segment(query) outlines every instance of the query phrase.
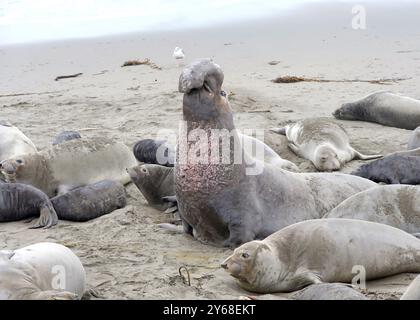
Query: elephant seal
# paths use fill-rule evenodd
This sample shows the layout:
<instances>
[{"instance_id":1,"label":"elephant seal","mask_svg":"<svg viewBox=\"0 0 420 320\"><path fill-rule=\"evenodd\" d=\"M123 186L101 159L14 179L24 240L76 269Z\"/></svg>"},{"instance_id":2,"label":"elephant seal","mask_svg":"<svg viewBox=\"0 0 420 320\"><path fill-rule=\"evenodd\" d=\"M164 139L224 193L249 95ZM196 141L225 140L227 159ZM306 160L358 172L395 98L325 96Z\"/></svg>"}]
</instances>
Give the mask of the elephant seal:
<instances>
[{"instance_id":1,"label":"elephant seal","mask_svg":"<svg viewBox=\"0 0 420 320\"><path fill-rule=\"evenodd\" d=\"M127 169L127 171L133 183L135 184L149 204L153 207L160 210L167 210L171 205L169 202L164 201L164 198L170 196L175 196L174 168L153 164L141 164Z\"/></svg>"},{"instance_id":2,"label":"elephant seal","mask_svg":"<svg viewBox=\"0 0 420 320\"><path fill-rule=\"evenodd\" d=\"M417 276L411 283L406 290L402 296L401 296L400 300L420 300L420 276Z\"/></svg>"},{"instance_id":3,"label":"elephant seal","mask_svg":"<svg viewBox=\"0 0 420 320\"><path fill-rule=\"evenodd\" d=\"M296 173L283 170L272 164L263 162L249 155L243 148L234 125L232 111L226 98L221 92L223 73L220 67L209 60L204 59L193 63L182 72L179 82L179 91L184 93L183 102L183 124L178 141L177 158L175 165L175 189L180 216L183 222L184 231L191 234L201 242L221 246L235 247L251 240L263 238L284 227L299 221L321 217L351 195L375 186L371 181L340 173ZM228 133L231 137L227 150L228 161L224 162L226 154L222 154L223 161L219 161L220 139L208 139L208 137L222 132ZM204 139L196 139L200 135Z\"/></svg>"},{"instance_id":4,"label":"elephant seal","mask_svg":"<svg viewBox=\"0 0 420 320\"><path fill-rule=\"evenodd\" d=\"M175 160L175 148L171 145L165 140L144 139L139 141L134 145L133 150L134 155L139 162L151 164L158 164L164 166L173 167Z\"/></svg>"},{"instance_id":5,"label":"elephant seal","mask_svg":"<svg viewBox=\"0 0 420 320\"><path fill-rule=\"evenodd\" d=\"M0 222L8 222L31 218L35 216L40 215L37 223L30 228L48 228L57 224L58 220L57 214L50 200L46 194L40 190L30 185L15 183L0 183Z\"/></svg>"},{"instance_id":6,"label":"elephant seal","mask_svg":"<svg viewBox=\"0 0 420 320\"><path fill-rule=\"evenodd\" d=\"M347 285L336 283L321 283L317 284L313 284L291 295L289 299L298 300L368 300L363 294L355 290Z\"/></svg>"},{"instance_id":7,"label":"elephant seal","mask_svg":"<svg viewBox=\"0 0 420 320\"><path fill-rule=\"evenodd\" d=\"M60 220L65 220L83 222L108 214L118 209L125 207L127 201L126 198L126 191L123 185L119 182L108 180L104 180L96 183L74 189L64 194L52 198L51 202L55 209Z\"/></svg>"},{"instance_id":8,"label":"elephant seal","mask_svg":"<svg viewBox=\"0 0 420 320\"><path fill-rule=\"evenodd\" d=\"M406 154L395 153L361 166L355 171L350 174L358 176L380 183L379 182L387 184L406 184L415 185L420 184L420 156L417 156Z\"/></svg>"},{"instance_id":9,"label":"elephant seal","mask_svg":"<svg viewBox=\"0 0 420 320\"><path fill-rule=\"evenodd\" d=\"M36 153L37 149L31 140L19 130L19 129L8 122L0 119L0 161L2 160L11 158L15 156L23 154Z\"/></svg>"},{"instance_id":10,"label":"elephant seal","mask_svg":"<svg viewBox=\"0 0 420 320\"><path fill-rule=\"evenodd\" d=\"M420 188L414 186L402 185L389 185L385 186L379 186L363 191L352 196L345 200L330 212L322 218L341 218L365 220L389 225L415 235L420 235Z\"/></svg>"},{"instance_id":11,"label":"elephant seal","mask_svg":"<svg viewBox=\"0 0 420 320\"><path fill-rule=\"evenodd\" d=\"M319 171L331 171L340 170L344 164L354 159L368 160L381 157L381 155L365 155L357 151L350 145L350 141L347 132L336 122L328 118L314 118L310 119L305 119L283 128L275 128L270 130L274 132L286 135L289 148L298 155L306 159L310 160Z\"/></svg>"},{"instance_id":12,"label":"elephant seal","mask_svg":"<svg viewBox=\"0 0 420 320\"><path fill-rule=\"evenodd\" d=\"M0 250L0 300L70 300L81 299L85 291L86 285L86 277L84 268L78 257L68 248L59 244L45 242L31 245L14 251Z\"/></svg>"},{"instance_id":13,"label":"elephant seal","mask_svg":"<svg viewBox=\"0 0 420 320\"><path fill-rule=\"evenodd\" d=\"M369 95L355 102L342 104L341 108L336 110L332 115L338 119L345 120L357 120L378 123L387 126L395 127L403 129L412 130L420 126L420 101L415 99L385 91L381 91Z\"/></svg>"},{"instance_id":14,"label":"elephant seal","mask_svg":"<svg viewBox=\"0 0 420 320\"><path fill-rule=\"evenodd\" d=\"M420 148L420 127L417 127L411 134L409 139L407 149L410 150Z\"/></svg>"},{"instance_id":15,"label":"elephant seal","mask_svg":"<svg viewBox=\"0 0 420 320\"><path fill-rule=\"evenodd\" d=\"M56 145L64 142L76 139L80 139L82 138L79 132L75 131L62 131L62 132L58 134L55 138L52 143L52 145Z\"/></svg>"},{"instance_id":16,"label":"elephant seal","mask_svg":"<svg viewBox=\"0 0 420 320\"><path fill-rule=\"evenodd\" d=\"M261 293L288 292L295 291L311 284L327 282L335 282L350 283L355 275L353 271L355 266L363 266L366 272L366 280L380 278L402 273L411 272L416 273L420 272L420 240L401 230L387 225L366 221L347 219L317 219L300 222L287 227L273 234L262 241L254 241L247 243L236 249L233 254L224 261L221 265L232 277L236 278L239 285L246 290Z\"/></svg>"},{"instance_id":17,"label":"elephant seal","mask_svg":"<svg viewBox=\"0 0 420 320\"><path fill-rule=\"evenodd\" d=\"M50 197L63 194L68 191L74 188L91 184L104 180L111 180L118 181L125 184L131 181L125 169L138 164L130 149L122 143L102 138L95 138L93 139L78 139L55 145L48 149L37 153L18 156L7 160L3 160L0 164L0 172L5 178L6 182L18 182L32 185L43 191Z\"/></svg>"}]
</instances>

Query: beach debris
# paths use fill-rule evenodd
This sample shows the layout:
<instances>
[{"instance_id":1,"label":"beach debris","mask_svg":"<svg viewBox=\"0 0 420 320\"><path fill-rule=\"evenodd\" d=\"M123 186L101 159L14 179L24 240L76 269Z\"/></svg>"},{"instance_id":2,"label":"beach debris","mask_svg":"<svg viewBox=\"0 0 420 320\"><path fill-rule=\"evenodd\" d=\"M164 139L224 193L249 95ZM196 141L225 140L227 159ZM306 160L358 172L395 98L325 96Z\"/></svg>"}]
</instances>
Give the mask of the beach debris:
<instances>
[{"instance_id":1,"label":"beach debris","mask_svg":"<svg viewBox=\"0 0 420 320\"><path fill-rule=\"evenodd\" d=\"M162 70L162 68L157 65L148 58L147 58L143 60L129 60L123 63L124 64L120 67L133 66L142 65L146 65L152 68L153 69Z\"/></svg>"},{"instance_id":2,"label":"beach debris","mask_svg":"<svg viewBox=\"0 0 420 320\"><path fill-rule=\"evenodd\" d=\"M178 271L179 271L179 274L183 281L185 285L186 283L189 286L191 286L191 282L190 275L188 268L185 266L181 266ZM182 270L185 270L187 275L187 280L185 277L182 273Z\"/></svg>"},{"instance_id":3,"label":"beach debris","mask_svg":"<svg viewBox=\"0 0 420 320\"><path fill-rule=\"evenodd\" d=\"M246 111L249 113L268 113L272 111L268 109L256 109L258 110L254 110Z\"/></svg>"},{"instance_id":4,"label":"beach debris","mask_svg":"<svg viewBox=\"0 0 420 320\"><path fill-rule=\"evenodd\" d=\"M62 80L60 79L74 78L82 75L84 73L75 73L77 74L65 75L61 76L57 76L55 79L55 81Z\"/></svg>"},{"instance_id":5,"label":"beach debris","mask_svg":"<svg viewBox=\"0 0 420 320\"><path fill-rule=\"evenodd\" d=\"M174 49L173 56L176 59L184 59L185 57L185 55L183 49L179 47L177 47Z\"/></svg>"},{"instance_id":6,"label":"beach debris","mask_svg":"<svg viewBox=\"0 0 420 320\"><path fill-rule=\"evenodd\" d=\"M272 80L271 81L275 83L286 83L309 82L317 82L322 83L333 82L350 83L355 82L359 82L375 84L382 84L387 85L391 84L396 83L400 81L411 79L412 78L386 78L370 80L352 79L331 80L327 79L309 78L294 76L282 76Z\"/></svg>"},{"instance_id":7,"label":"beach debris","mask_svg":"<svg viewBox=\"0 0 420 320\"><path fill-rule=\"evenodd\" d=\"M18 93L6 94L0 95L0 98L5 97L14 97L18 96L33 95L39 95L50 94L66 92L69 90L58 90L56 91L52 91L40 92L36 92Z\"/></svg>"},{"instance_id":8,"label":"beach debris","mask_svg":"<svg viewBox=\"0 0 420 320\"><path fill-rule=\"evenodd\" d=\"M274 60L267 63L270 65L276 65L280 63L282 61Z\"/></svg>"}]
</instances>

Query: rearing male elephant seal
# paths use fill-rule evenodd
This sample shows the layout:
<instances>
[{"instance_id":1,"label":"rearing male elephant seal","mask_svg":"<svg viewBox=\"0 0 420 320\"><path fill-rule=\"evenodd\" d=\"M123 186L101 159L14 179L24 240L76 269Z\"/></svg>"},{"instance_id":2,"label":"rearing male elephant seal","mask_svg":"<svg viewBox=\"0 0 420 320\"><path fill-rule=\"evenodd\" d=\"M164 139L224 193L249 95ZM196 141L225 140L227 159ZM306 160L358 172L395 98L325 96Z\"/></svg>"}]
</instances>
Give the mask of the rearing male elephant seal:
<instances>
[{"instance_id":1,"label":"rearing male elephant seal","mask_svg":"<svg viewBox=\"0 0 420 320\"><path fill-rule=\"evenodd\" d=\"M200 241L216 245L233 247L252 240L265 237L288 225L304 220L321 217L349 196L377 185L370 181L339 173L295 173L283 170L272 164L262 162L252 157L244 150L242 145L234 142L240 140L234 125L232 111L227 100L221 92L223 73L219 66L208 60L199 60L184 70L179 79L179 90L184 93L183 104L183 117L186 127L182 131L178 140L177 157L175 164L175 188L179 211L186 232L193 234ZM219 161L220 140L207 138L221 132L226 132L232 135L227 150L228 161Z\"/></svg>"},{"instance_id":2,"label":"rearing male elephant seal","mask_svg":"<svg viewBox=\"0 0 420 320\"><path fill-rule=\"evenodd\" d=\"M35 225L30 228L38 228L43 227L48 228L57 224L58 220L57 214L50 200L45 193L38 189L29 185L16 183L0 183L0 222L16 221L30 218L39 215L39 219Z\"/></svg>"},{"instance_id":3,"label":"rearing male elephant seal","mask_svg":"<svg viewBox=\"0 0 420 320\"><path fill-rule=\"evenodd\" d=\"M81 299L85 291L86 285L86 277L84 268L78 257L69 249L63 245L52 243L37 243L14 251L0 250L0 300L70 300Z\"/></svg>"},{"instance_id":4,"label":"rearing male elephant seal","mask_svg":"<svg viewBox=\"0 0 420 320\"><path fill-rule=\"evenodd\" d=\"M420 148L420 127L417 127L411 134L409 139L407 149L410 150Z\"/></svg>"},{"instance_id":5,"label":"rearing male elephant seal","mask_svg":"<svg viewBox=\"0 0 420 320\"><path fill-rule=\"evenodd\" d=\"M350 141L347 132L339 124L332 120L327 118L315 118L311 119L305 119L283 128L270 129L274 132L286 135L289 148L298 155L311 161L318 170L323 171L331 171L338 170L346 163L355 158L363 160L373 159L381 157L381 155L364 155L350 146Z\"/></svg>"},{"instance_id":6,"label":"rearing male elephant seal","mask_svg":"<svg viewBox=\"0 0 420 320\"><path fill-rule=\"evenodd\" d=\"M337 119L346 120L356 120L379 123L383 125L405 129L412 130L420 126L420 101L415 99L389 92L380 91L369 95L355 102L342 104L341 108L336 110L333 114Z\"/></svg>"},{"instance_id":7,"label":"rearing male elephant seal","mask_svg":"<svg viewBox=\"0 0 420 320\"><path fill-rule=\"evenodd\" d=\"M104 180L111 180L118 181L125 184L131 181L125 169L137 164L136 160L130 149L122 143L102 138L96 138L94 139L80 139L68 141L64 143L53 146L49 149L33 154L24 155L5 160L0 163L0 171L6 179L7 182L19 182L32 185L45 192L50 198L58 194L62 194L74 188L91 184Z\"/></svg>"},{"instance_id":8,"label":"rearing male elephant seal","mask_svg":"<svg viewBox=\"0 0 420 320\"><path fill-rule=\"evenodd\" d=\"M32 153L36 153L37 149L30 139L25 135L16 127L6 121L0 120L0 160L8 159L18 155Z\"/></svg>"},{"instance_id":9,"label":"rearing male elephant seal","mask_svg":"<svg viewBox=\"0 0 420 320\"><path fill-rule=\"evenodd\" d=\"M385 277L401 273L410 272L416 273L420 272L420 240L401 230L385 225L366 221L346 219L319 219L300 222L282 229L262 241L252 241L234 250L234 254L225 260L222 265L238 282L241 287L250 291L262 293L287 292L295 291L309 285L324 282L337 282L350 283L356 274L352 273L355 266L362 266L366 272L366 280Z\"/></svg>"}]
</instances>

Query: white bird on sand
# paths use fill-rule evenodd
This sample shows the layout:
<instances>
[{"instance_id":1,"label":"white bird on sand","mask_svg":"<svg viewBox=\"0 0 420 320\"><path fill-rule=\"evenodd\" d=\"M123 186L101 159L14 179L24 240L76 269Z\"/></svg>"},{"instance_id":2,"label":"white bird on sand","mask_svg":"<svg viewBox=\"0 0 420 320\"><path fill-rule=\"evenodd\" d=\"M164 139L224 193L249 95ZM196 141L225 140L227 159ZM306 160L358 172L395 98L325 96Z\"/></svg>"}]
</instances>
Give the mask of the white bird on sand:
<instances>
[{"instance_id":1,"label":"white bird on sand","mask_svg":"<svg viewBox=\"0 0 420 320\"><path fill-rule=\"evenodd\" d=\"M182 48L177 47L174 49L173 56L176 59L184 59L185 57L185 55Z\"/></svg>"}]
</instances>

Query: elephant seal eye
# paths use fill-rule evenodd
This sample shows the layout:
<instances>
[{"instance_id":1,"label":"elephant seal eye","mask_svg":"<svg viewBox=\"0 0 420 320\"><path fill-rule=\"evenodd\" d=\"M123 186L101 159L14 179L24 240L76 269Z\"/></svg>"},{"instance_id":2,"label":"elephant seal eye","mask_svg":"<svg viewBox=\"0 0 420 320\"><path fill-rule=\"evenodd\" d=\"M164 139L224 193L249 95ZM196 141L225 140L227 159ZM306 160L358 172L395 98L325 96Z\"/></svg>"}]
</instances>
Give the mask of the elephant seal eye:
<instances>
[{"instance_id":1,"label":"elephant seal eye","mask_svg":"<svg viewBox=\"0 0 420 320\"><path fill-rule=\"evenodd\" d=\"M22 164L24 162L22 160L18 159L15 161L19 164Z\"/></svg>"},{"instance_id":2,"label":"elephant seal eye","mask_svg":"<svg viewBox=\"0 0 420 320\"><path fill-rule=\"evenodd\" d=\"M222 90L220 93L221 96L226 97L226 92Z\"/></svg>"},{"instance_id":3,"label":"elephant seal eye","mask_svg":"<svg viewBox=\"0 0 420 320\"><path fill-rule=\"evenodd\" d=\"M246 259L249 258L249 254L247 253L242 253L242 258Z\"/></svg>"}]
</instances>

